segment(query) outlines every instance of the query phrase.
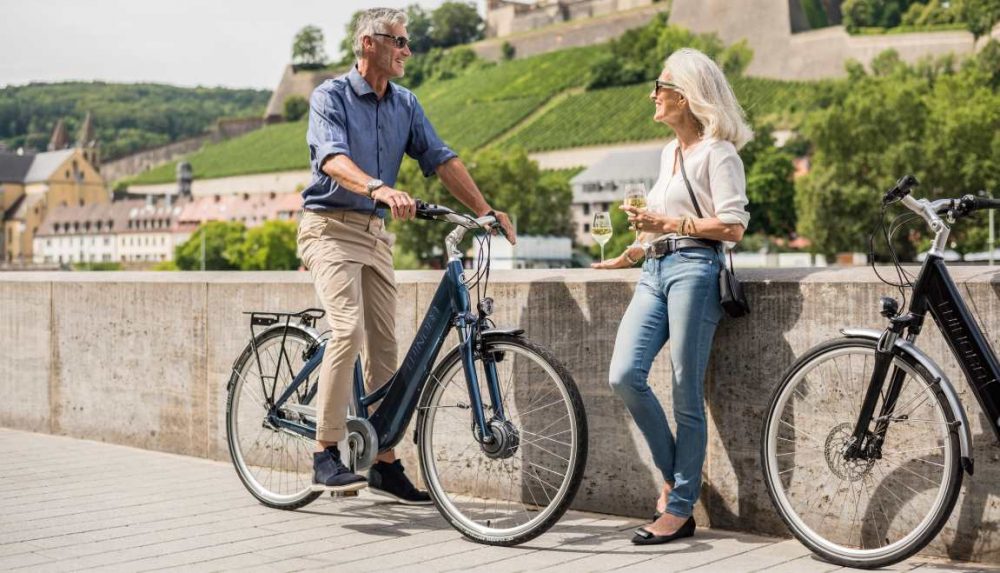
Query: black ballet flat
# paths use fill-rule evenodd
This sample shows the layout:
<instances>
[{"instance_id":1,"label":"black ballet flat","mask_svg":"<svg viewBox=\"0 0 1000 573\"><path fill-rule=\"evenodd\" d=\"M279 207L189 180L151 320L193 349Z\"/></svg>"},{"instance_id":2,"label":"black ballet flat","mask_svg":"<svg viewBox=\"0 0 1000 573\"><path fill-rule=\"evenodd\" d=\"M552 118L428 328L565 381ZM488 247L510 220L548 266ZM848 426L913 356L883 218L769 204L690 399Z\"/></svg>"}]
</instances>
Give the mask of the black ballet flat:
<instances>
[{"instance_id":1,"label":"black ballet flat","mask_svg":"<svg viewBox=\"0 0 1000 573\"><path fill-rule=\"evenodd\" d=\"M631 541L634 545L650 545L667 543L675 540L693 536L697 525L692 515L677 531L672 534L663 536L659 536L642 527L635 530L635 534Z\"/></svg>"}]
</instances>

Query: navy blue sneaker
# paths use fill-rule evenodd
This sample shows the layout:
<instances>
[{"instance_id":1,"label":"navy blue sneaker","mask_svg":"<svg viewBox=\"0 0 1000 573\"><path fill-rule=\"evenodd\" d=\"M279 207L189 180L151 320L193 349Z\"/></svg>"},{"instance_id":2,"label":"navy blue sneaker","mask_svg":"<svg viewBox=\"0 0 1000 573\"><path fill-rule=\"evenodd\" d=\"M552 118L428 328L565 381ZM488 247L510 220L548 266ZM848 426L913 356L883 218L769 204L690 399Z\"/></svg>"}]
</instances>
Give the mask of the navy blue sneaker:
<instances>
[{"instance_id":1,"label":"navy blue sneaker","mask_svg":"<svg viewBox=\"0 0 1000 573\"><path fill-rule=\"evenodd\" d=\"M332 446L321 452L314 452L314 471L312 491L329 491L341 493L357 491L368 486L365 477L351 472L341 461L339 448Z\"/></svg>"},{"instance_id":2,"label":"navy blue sneaker","mask_svg":"<svg viewBox=\"0 0 1000 573\"><path fill-rule=\"evenodd\" d=\"M370 492L409 505L428 505L433 502L427 492L416 489L404 473L404 468L399 460L392 463L376 462L368 471L368 482L370 486Z\"/></svg>"}]
</instances>

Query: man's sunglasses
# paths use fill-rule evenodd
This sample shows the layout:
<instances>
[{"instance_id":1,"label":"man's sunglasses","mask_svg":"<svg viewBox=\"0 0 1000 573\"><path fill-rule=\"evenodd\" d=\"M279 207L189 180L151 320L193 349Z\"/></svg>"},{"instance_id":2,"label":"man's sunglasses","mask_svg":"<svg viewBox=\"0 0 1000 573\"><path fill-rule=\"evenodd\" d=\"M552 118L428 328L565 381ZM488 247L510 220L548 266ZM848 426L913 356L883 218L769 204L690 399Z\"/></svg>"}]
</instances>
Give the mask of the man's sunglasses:
<instances>
[{"instance_id":1,"label":"man's sunglasses","mask_svg":"<svg viewBox=\"0 0 1000 573\"><path fill-rule=\"evenodd\" d=\"M374 33L373 36L379 36L389 38L393 41L394 46L398 49L402 49L408 46L409 42L408 38L404 36L396 36L388 34L380 33Z\"/></svg>"},{"instance_id":2,"label":"man's sunglasses","mask_svg":"<svg viewBox=\"0 0 1000 573\"><path fill-rule=\"evenodd\" d=\"M660 80L656 79L654 83L654 93L658 93L659 89L670 89L682 93L681 88L677 85L673 83Z\"/></svg>"}]
</instances>

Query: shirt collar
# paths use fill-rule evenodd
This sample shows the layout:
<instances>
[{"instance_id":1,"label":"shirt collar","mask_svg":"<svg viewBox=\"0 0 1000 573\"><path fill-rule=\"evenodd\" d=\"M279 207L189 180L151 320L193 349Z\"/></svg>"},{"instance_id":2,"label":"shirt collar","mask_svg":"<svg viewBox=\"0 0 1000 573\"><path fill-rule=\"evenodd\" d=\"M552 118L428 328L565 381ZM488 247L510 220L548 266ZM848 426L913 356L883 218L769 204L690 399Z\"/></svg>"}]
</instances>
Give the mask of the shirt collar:
<instances>
[{"instance_id":1,"label":"shirt collar","mask_svg":"<svg viewBox=\"0 0 1000 573\"><path fill-rule=\"evenodd\" d=\"M375 94L374 90L360 73L355 64L348 73L348 80L354 92L360 97L369 94ZM386 92L384 97L390 96L393 90L393 86L391 82L388 82Z\"/></svg>"}]
</instances>

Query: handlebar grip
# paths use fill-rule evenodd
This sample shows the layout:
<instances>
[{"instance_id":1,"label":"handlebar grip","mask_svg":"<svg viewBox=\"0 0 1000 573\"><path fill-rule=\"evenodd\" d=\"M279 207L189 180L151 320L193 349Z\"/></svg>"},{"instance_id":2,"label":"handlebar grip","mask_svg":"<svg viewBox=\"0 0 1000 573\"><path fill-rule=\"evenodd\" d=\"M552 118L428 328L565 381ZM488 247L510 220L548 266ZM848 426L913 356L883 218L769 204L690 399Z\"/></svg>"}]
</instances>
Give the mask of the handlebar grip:
<instances>
[{"instance_id":1,"label":"handlebar grip","mask_svg":"<svg viewBox=\"0 0 1000 573\"><path fill-rule=\"evenodd\" d=\"M973 210L1000 208L1000 199L996 199L981 197L977 197L970 195L966 195L964 199L970 200Z\"/></svg>"},{"instance_id":2,"label":"handlebar grip","mask_svg":"<svg viewBox=\"0 0 1000 573\"><path fill-rule=\"evenodd\" d=\"M887 204L899 199L901 199L910 193L913 188L919 185L919 181L912 175L908 174L900 178L892 188L886 192L883 198L883 203Z\"/></svg>"}]
</instances>

